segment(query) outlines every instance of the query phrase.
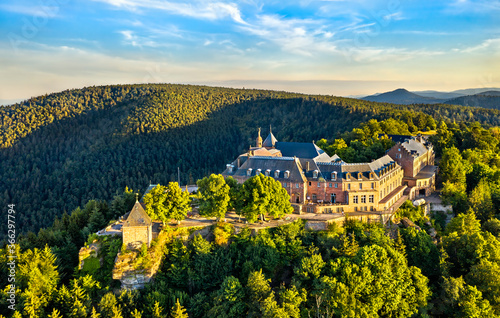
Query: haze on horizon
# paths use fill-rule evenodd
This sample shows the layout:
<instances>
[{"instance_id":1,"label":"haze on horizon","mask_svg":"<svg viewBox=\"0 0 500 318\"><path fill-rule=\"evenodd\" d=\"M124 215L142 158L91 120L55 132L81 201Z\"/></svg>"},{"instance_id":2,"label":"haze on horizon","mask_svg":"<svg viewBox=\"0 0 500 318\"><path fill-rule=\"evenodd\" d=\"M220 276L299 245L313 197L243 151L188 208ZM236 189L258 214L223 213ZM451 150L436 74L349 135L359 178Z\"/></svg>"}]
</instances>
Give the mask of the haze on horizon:
<instances>
[{"instance_id":1,"label":"haze on horizon","mask_svg":"<svg viewBox=\"0 0 500 318\"><path fill-rule=\"evenodd\" d=\"M0 4L0 27L2 31L0 42L0 104L22 100L39 95L83 86L130 83L186 83L219 86L273 89L305 93L337 95L367 95L403 87L409 90L436 90L449 91L466 88L500 87L500 0L411 1L387 0L273 1L248 0L238 1L215 0L205 1L119 0L64 0L20 1L8 0Z\"/></svg>"}]
</instances>

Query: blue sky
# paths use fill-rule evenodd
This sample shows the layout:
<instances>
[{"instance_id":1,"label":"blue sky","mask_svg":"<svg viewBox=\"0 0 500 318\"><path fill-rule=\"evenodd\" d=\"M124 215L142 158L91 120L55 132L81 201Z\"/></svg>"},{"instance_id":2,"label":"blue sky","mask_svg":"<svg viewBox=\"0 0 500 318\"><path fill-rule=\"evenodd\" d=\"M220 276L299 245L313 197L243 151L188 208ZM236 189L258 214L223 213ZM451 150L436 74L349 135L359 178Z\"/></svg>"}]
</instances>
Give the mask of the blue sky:
<instances>
[{"instance_id":1,"label":"blue sky","mask_svg":"<svg viewBox=\"0 0 500 318\"><path fill-rule=\"evenodd\" d=\"M500 1L475 0L439 1L388 0L272 1L247 0L237 1L86 0L7 0L0 3L0 69L0 101L15 101L46 93L91 85L153 82L202 84L233 87L266 88L309 93L331 94L344 96L376 93L402 87L412 90L446 90L500 86Z\"/></svg>"}]
</instances>

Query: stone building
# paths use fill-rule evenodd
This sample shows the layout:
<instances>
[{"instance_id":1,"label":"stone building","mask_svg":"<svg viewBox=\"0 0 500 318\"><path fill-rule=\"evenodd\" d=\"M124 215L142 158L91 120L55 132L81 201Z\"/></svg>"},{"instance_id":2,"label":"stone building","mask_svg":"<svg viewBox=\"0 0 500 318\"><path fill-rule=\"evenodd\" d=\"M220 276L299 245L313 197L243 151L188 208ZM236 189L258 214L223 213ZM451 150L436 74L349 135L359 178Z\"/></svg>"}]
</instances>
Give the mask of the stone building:
<instances>
[{"instance_id":1,"label":"stone building","mask_svg":"<svg viewBox=\"0 0 500 318\"><path fill-rule=\"evenodd\" d=\"M435 180L437 168L434 164L435 156L432 144L426 140L422 135L415 136L399 136L389 136L397 144L388 151L388 155L400 165L401 165L404 171L403 183L407 186L406 194L412 199L418 196L426 196L431 194L435 189Z\"/></svg>"},{"instance_id":2,"label":"stone building","mask_svg":"<svg viewBox=\"0 0 500 318\"><path fill-rule=\"evenodd\" d=\"M320 213L363 212L375 212L392 211L396 208L406 199L404 192L408 186L403 183L404 172L401 166L388 155L382 157L369 163L345 163L336 155L331 157L313 143L279 142L271 132L263 142L259 132L256 142L256 147L251 147L247 153L241 155L234 161L226 166L223 176L231 176L241 183L251 177L261 173L272 177L280 182L290 195L292 203L299 206L299 211Z\"/></svg>"},{"instance_id":3,"label":"stone building","mask_svg":"<svg viewBox=\"0 0 500 318\"><path fill-rule=\"evenodd\" d=\"M145 242L149 248L153 237L153 223L151 219L147 214L144 209L142 205L137 200L131 211L123 217L124 219L122 229L123 244L124 244L129 248L138 248Z\"/></svg>"}]
</instances>

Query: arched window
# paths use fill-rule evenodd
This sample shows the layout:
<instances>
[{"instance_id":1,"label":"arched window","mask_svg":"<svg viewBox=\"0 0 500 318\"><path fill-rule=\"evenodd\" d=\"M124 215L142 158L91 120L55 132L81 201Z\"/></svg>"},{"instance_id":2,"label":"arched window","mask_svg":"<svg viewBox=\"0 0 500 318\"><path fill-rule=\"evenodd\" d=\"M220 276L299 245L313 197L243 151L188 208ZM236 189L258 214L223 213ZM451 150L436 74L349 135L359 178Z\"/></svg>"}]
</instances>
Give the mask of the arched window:
<instances>
[{"instance_id":1,"label":"arched window","mask_svg":"<svg viewBox=\"0 0 500 318\"><path fill-rule=\"evenodd\" d=\"M362 178L362 173L360 172L359 171L357 176L358 180L361 180Z\"/></svg>"},{"instance_id":2,"label":"arched window","mask_svg":"<svg viewBox=\"0 0 500 318\"><path fill-rule=\"evenodd\" d=\"M346 180L350 180L351 177L351 173L347 172L346 175Z\"/></svg>"},{"instance_id":3,"label":"arched window","mask_svg":"<svg viewBox=\"0 0 500 318\"><path fill-rule=\"evenodd\" d=\"M274 173L274 178L279 178L280 170L276 170Z\"/></svg>"},{"instance_id":4,"label":"arched window","mask_svg":"<svg viewBox=\"0 0 500 318\"><path fill-rule=\"evenodd\" d=\"M314 170L313 173L313 178L318 178L318 170Z\"/></svg>"},{"instance_id":5,"label":"arched window","mask_svg":"<svg viewBox=\"0 0 500 318\"><path fill-rule=\"evenodd\" d=\"M252 170L252 168L248 168L247 171L247 176L251 176L253 168Z\"/></svg>"},{"instance_id":6,"label":"arched window","mask_svg":"<svg viewBox=\"0 0 500 318\"><path fill-rule=\"evenodd\" d=\"M331 178L334 182L337 178L337 172L332 172L331 174Z\"/></svg>"},{"instance_id":7,"label":"arched window","mask_svg":"<svg viewBox=\"0 0 500 318\"><path fill-rule=\"evenodd\" d=\"M291 171L287 170L284 172L284 178L289 178L290 172Z\"/></svg>"},{"instance_id":8,"label":"arched window","mask_svg":"<svg viewBox=\"0 0 500 318\"><path fill-rule=\"evenodd\" d=\"M266 177L267 176L271 176L270 175L271 170L269 169L268 168L265 172Z\"/></svg>"},{"instance_id":9,"label":"arched window","mask_svg":"<svg viewBox=\"0 0 500 318\"><path fill-rule=\"evenodd\" d=\"M261 169L260 168L256 170L256 175L259 175L261 173Z\"/></svg>"}]
</instances>

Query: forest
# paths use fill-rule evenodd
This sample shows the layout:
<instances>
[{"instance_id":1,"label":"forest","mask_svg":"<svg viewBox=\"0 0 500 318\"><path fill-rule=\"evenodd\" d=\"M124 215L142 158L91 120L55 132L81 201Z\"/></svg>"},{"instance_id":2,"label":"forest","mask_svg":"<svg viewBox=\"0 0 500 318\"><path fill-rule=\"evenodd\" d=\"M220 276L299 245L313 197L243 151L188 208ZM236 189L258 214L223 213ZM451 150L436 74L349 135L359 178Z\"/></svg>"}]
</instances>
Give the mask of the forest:
<instances>
[{"instance_id":1,"label":"forest","mask_svg":"<svg viewBox=\"0 0 500 318\"><path fill-rule=\"evenodd\" d=\"M110 200L128 186L142 193L150 183L166 184L171 181L177 181L177 167L180 171L181 184L194 184L196 180L213 173L220 173L228 163L254 143L257 128L271 125L279 141L318 141L323 138L332 141L344 133L371 119L382 121L390 118L404 122L410 132L432 129L441 119L450 122L478 122L484 125L500 126L500 111L496 110L448 105L398 105L374 103L361 100L327 96L315 96L263 90L250 90L167 84L149 84L89 87L36 97L18 104L0 108L0 206L5 207L9 204L17 204L18 214L17 226L24 233L50 226L55 218L67 213L93 199ZM4 238L7 224L0 222L0 239ZM359 149L370 137L352 145L352 149ZM346 160L355 160L356 155L349 149ZM6 209L0 209L0 217L6 218ZM377 146L373 150L379 154L381 148ZM385 127L390 134L392 128Z\"/></svg>"},{"instance_id":2,"label":"forest","mask_svg":"<svg viewBox=\"0 0 500 318\"><path fill-rule=\"evenodd\" d=\"M1 188L3 206L14 203L20 217L17 226L25 232L17 238L16 311L9 310L9 286L5 279L0 280L0 316L9 317L363 317L495 317L500 315L500 146L499 111L446 105L389 105L325 96L309 96L277 92L174 85L95 86L41 97L2 109ZM229 224L220 222L211 228L211 240L196 235L187 240L170 228L171 236L163 248L160 269L153 283L140 290L119 292L120 282L112 279L111 273L116 255L124 249L120 238L100 237L102 262L89 269L79 269L78 250L96 239L95 232L129 211L135 202L134 192L141 192L151 181L165 185L175 180L177 165L182 169L182 183L198 183L201 187L239 153L244 151L255 137L256 128L270 125L280 141L315 141L330 154L336 153L352 162L366 161L377 157L393 144L382 134L401 134L434 131L430 137L439 160L442 199L453 206L454 216L450 219L440 212L425 217L422 210L408 202L399 209L397 218L407 217L419 227L391 226L347 220L342 226L333 225L326 231L307 231L302 221L253 233L246 228L238 232ZM210 203L207 192L200 191L198 199L208 203L199 206L207 216L222 216ZM8 277L8 247L4 245L0 251L0 276ZM233 197L223 209L237 209L246 214L256 209L236 205ZM241 190L242 201L251 206L253 190ZM224 193L232 197L235 185L229 181ZM431 227L438 232L435 241L429 234Z\"/></svg>"}]
</instances>

